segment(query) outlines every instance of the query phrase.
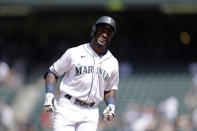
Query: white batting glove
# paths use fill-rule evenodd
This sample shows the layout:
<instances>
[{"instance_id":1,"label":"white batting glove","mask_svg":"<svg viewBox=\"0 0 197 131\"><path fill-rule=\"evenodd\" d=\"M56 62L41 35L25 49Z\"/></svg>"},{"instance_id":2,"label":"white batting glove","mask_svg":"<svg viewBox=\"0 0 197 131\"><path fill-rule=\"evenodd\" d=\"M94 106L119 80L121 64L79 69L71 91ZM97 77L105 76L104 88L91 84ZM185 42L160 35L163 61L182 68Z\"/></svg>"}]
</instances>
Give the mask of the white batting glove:
<instances>
[{"instance_id":1,"label":"white batting glove","mask_svg":"<svg viewBox=\"0 0 197 131\"><path fill-rule=\"evenodd\" d=\"M103 112L105 122L106 121L110 121L114 119L115 113L115 105L113 104L109 104L105 109Z\"/></svg>"},{"instance_id":2,"label":"white batting glove","mask_svg":"<svg viewBox=\"0 0 197 131\"><path fill-rule=\"evenodd\" d=\"M57 106L57 102L55 98L53 93L46 93L45 97L44 110L47 112L54 112L56 110Z\"/></svg>"}]
</instances>

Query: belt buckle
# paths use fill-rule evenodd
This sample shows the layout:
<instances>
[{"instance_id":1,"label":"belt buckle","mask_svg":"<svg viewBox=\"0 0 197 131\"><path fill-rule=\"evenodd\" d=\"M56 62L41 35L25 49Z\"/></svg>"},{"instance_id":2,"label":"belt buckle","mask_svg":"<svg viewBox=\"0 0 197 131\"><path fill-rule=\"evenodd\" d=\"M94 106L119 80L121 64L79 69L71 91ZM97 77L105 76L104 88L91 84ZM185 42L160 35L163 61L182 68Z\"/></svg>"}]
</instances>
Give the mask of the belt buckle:
<instances>
[{"instance_id":1,"label":"belt buckle","mask_svg":"<svg viewBox=\"0 0 197 131\"><path fill-rule=\"evenodd\" d=\"M78 101L81 106L84 106L89 104L84 103L86 102Z\"/></svg>"},{"instance_id":2,"label":"belt buckle","mask_svg":"<svg viewBox=\"0 0 197 131\"><path fill-rule=\"evenodd\" d=\"M86 106L91 107L91 103L90 103Z\"/></svg>"},{"instance_id":3,"label":"belt buckle","mask_svg":"<svg viewBox=\"0 0 197 131\"><path fill-rule=\"evenodd\" d=\"M89 102L88 107L91 107L96 103L94 102L91 103L90 104Z\"/></svg>"},{"instance_id":4,"label":"belt buckle","mask_svg":"<svg viewBox=\"0 0 197 131\"><path fill-rule=\"evenodd\" d=\"M79 105L87 107L92 107L95 103L96 102L90 103L86 103L77 99L76 98L75 103L79 103Z\"/></svg>"},{"instance_id":5,"label":"belt buckle","mask_svg":"<svg viewBox=\"0 0 197 131\"><path fill-rule=\"evenodd\" d=\"M87 108L94 106L92 104L94 103L88 103L88 104L84 102L81 102L81 105L84 106L89 107Z\"/></svg>"}]
</instances>

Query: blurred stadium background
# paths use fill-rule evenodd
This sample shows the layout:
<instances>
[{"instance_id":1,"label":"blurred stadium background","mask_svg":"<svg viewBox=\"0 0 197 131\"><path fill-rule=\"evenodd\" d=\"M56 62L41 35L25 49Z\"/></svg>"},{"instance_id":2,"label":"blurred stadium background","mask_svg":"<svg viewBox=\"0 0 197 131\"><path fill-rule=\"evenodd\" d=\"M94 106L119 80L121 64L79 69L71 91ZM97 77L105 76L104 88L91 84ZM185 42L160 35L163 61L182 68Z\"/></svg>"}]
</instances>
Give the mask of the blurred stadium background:
<instances>
[{"instance_id":1,"label":"blurred stadium background","mask_svg":"<svg viewBox=\"0 0 197 131\"><path fill-rule=\"evenodd\" d=\"M0 0L0 131L51 131L51 116L42 110L45 92L43 75L51 64L68 48L74 46L90 41L90 36L91 28L97 18L104 15L112 16L117 21L117 35L112 41L110 48L112 53L116 56L119 61L120 67L120 82L116 105L116 118L114 122L110 123L106 123L102 121L102 112L105 106L104 102L100 104L101 118L98 131L197 131L197 55L196 51L197 47L197 4L195 0L91 0L7 0ZM55 91L58 98L58 85Z\"/></svg>"}]
</instances>

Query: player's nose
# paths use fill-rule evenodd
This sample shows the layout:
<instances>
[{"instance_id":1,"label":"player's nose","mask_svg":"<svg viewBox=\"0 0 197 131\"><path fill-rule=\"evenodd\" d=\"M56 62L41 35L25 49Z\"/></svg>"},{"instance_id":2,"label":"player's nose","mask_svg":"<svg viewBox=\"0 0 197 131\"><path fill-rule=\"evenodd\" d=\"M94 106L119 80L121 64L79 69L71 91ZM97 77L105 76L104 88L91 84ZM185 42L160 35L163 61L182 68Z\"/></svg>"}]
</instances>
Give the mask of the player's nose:
<instances>
[{"instance_id":1,"label":"player's nose","mask_svg":"<svg viewBox=\"0 0 197 131\"><path fill-rule=\"evenodd\" d=\"M106 32L103 32L102 35L102 37L107 38L108 36Z\"/></svg>"}]
</instances>

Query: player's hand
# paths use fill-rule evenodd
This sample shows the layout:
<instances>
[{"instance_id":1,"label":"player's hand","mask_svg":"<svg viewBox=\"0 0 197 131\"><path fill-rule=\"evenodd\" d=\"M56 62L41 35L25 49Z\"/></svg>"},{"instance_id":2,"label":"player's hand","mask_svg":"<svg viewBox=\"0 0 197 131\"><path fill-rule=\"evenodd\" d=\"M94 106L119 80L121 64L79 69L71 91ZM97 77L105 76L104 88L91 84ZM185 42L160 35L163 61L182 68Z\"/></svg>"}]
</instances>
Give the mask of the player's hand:
<instances>
[{"instance_id":1,"label":"player's hand","mask_svg":"<svg viewBox=\"0 0 197 131\"><path fill-rule=\"evenodd\" d=\"M44 111L49 112L54 112L56 110L57 106L57 102L54 96L55 95L51 93L47 93L45 97L44 110Z\"/></svg>"},{"instance_id":2,"label":"player's hand","mask_svg":"<svg viewBox=\"0 0 197 131\"><path fill-rule=\"evenodd\" d=\"M115 105L113 104L109 104L105 109L103 112L105 122L106 121L112 121L114 119L115 113Z\"/></svg>"}]
</instances>

